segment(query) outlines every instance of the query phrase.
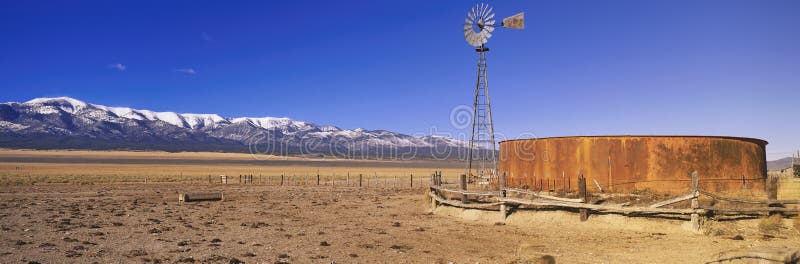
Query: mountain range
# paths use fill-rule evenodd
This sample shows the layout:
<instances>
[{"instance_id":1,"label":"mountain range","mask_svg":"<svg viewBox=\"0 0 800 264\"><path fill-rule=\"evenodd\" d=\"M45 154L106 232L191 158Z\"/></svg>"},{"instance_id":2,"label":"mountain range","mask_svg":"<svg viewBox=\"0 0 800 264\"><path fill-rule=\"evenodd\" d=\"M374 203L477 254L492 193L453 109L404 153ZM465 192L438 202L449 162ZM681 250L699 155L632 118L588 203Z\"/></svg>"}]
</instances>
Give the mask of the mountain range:
<instances>
[{"instance_id":1,"label":"mountain range","mask_svg":"<svg viewBox=\"0 0 800 264\"><path fill-rule=\"evenodd\" d=\"M288 118L264 117L225 117L215 114L193 114L140 110L127 107L111 107L89 103L67 97L52 98L37 98L23 103L11 102L0 104L0 147L11 148L56 149L128 149L141 150L245 152L281 155L337 156L367 158L452 157L469 146L465 142L442 136L414 136L382 130L343 129L330 125L320 125Z\"/></svg>"},{"instance_id":2,"label":"mountain range","mask_svg":"<svg viewBox=\"0 0 800 264\"><path fill-rule=\"evenodd\" d=\"M786 157L777 160L769 161L767 163L768 170L780 170L788 168L790 168L792 164L792 157ZM795 159L795 162L797 162L797 159Z\"/></svg>"}]
</instances>

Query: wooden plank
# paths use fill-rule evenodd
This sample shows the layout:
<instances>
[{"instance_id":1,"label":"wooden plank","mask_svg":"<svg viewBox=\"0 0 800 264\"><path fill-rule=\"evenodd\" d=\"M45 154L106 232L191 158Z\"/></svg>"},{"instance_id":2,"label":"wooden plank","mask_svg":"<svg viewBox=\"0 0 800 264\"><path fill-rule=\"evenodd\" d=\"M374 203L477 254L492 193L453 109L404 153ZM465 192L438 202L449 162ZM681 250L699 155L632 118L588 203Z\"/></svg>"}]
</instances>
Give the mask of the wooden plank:
<instances>
[{"instance_id":1,"label":"wooden plank","mask_svg":"<svg viewBox=\"0 0 800 264\"><path fill-rule=\"evenodd\" d=\"M223 193L219 192L221 193L203 193L183 194L179 194L178 198L179 202L183 202L204 201L220 201L224 200L224 198Z\"/></svg>"},{"instance_id":2,"label":"wooden plank","mask_svg":"<svg viewBox=\"0 0 800 264\"><path fill-rule=\"evenodd\" d=\"M762 207L740 208L727 208L708 206L699 206L699 208L710 211L727 212L749 213L756 212L800 212L800 208L792 208L770 207Z\"/></svg>"},{"instance_id":3,"label":"wooden plank","mask_svg":"<svg viewBox=\"0 0 800 264\"><path fill-rule=\"evenodd\" d=\"M471 209L492 209L504 203L501 202L490 203L476 204L464 204L460 202L456 201L447 200L442 198L435 194L435 192L431 192L429 195L435 200L441 204L445 204L457 207Z\"/></svg>"},{"instance_id":4,"label":"wooden plank","mask_svg":"<svg viewBox=\"0 0 800 264\"><path fill-rule=\"evenodd\" d=\"M555 201L543 200L529 200L514 198L497 198L498 201L523 205L542 206L570 208L581 209L581 208L599 211L632 214L694 214L692 213L704 214L706 210L698 209L680 209L660 208L638 207L626 207L606 205L600 205L577 203Z\"/></svg>"},{"instance_id":5,"label":"wooden plank","mask_svg":"<svg viewBox=\"0 0 800 264\"><path fill-rule=\"evenodd\" d=\"M529 195L541 198L567 202L575 202L577 203L582 202L582 199L565 198L547 195L530 191L512 188L505 188L507 189L503 189L507 192L515 192L517 193Z\"/></svg>"},{"instance_id":6,"label":"wooden plank","mask_svg":"<svg viewBox=\"0 0 800 264\"><path fill-rule=\"evenodd\" d=\"M596 186L599 190L600 192L604 192L600 184L599 183L596 179L593 179L594 182Z\"/></svg>"},{"instance_id":7,"label":"wooden plank","mask_svg":"<svg viewBox=\"0 0 800 264\"><path fill-rule=\"evenodd\" d=\"M651 208L656 208L684 201L698 197L694 194L688 194L683 196L678 197L668 200L656 203L649 206Z\"/></svg>"},{"instance_id":8,"label":"wooden plank","mask_svg":"<svg viewBox=\"0 0 800 264\"><path fill-rule=\"evenodd\" d=\"M714 260L706 263L797 263L800 259L800 250L793 248L756 247L748 247L721 252L715 255Z\"/></svg>"}]
</instances>

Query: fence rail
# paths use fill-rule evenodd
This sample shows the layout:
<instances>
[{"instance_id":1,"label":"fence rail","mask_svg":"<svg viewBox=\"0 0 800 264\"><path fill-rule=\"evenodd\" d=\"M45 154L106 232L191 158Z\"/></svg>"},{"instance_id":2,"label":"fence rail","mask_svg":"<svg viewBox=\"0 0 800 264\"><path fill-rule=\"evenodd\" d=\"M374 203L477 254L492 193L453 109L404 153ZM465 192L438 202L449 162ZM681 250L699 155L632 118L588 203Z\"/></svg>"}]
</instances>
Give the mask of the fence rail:
<instances>
[{"instance_id":1,"label":"fence rail","mask_svg":"<svg viewBox=\"0 0 800 264\"><path fill-rule=\"evenodd\" d=\"M654 203L649 206L633 206L592 204L586 191L586 178L581 177L578 181L578 198L559 197L534 191L511 188L505 187L505 174L500 177L500 191L472 191L466 190L466 179L462 175L459 189L451 189L442 187L441 176L437 174L432 175L430 190L431 201L434 208L440 204L448 205L462 208L481 209L499 209L503 218L507 218L508 210L507 206L517 207L519 209L534 208L578 209L581 213L581 220L585 221L590 211L631 215L689 215L693 230L699 230L701 218L713 213L718 212L741 214L766 213L799 213L800 209L794 208L785 208L786 204L800 204L799 200L756 200L727 197L705 191L698 188L699 179L696 170L692 175L692 186L689 194ZM713 199L711 200L738 203L767 205L767 207L743 207L700 206L699 199L701 195ZM666 206L689 200L691 202L688 208L664 208ZM460 195L461 201L448 200L442 196L446 193ZM516 193L532 198L507 197L508 193ZM469 199L470 196L480 196L482 200Z\"/></svg>"}]
</instances>

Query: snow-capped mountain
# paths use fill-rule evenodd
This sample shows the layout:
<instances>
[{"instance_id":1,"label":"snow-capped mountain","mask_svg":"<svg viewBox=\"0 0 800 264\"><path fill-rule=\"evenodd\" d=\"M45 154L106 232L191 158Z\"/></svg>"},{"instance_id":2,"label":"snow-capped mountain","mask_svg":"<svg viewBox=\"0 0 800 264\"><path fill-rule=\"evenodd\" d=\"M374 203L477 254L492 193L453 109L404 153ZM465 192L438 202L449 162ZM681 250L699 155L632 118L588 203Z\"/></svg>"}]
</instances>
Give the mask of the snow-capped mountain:
<instances>
[{"instance_id":1,"label":"snow-capped mountain","mask_svg":"<svg viewBox=\"0 0 800 264\"><path fill-rule=\"evenodd\" d=\"M111 107L88 103L68 97L38 98L22 103L12 102L0 104L0 147L27 148L61 148L106 149L124 148L141 149L156 149L176 151L245 151L283 155L312 154L342 156L363 156L410 155L428 157L451 153L467 146L465 142L442 136L413 136L381 130L347 129L284 118L268 117L246 117L228 118L213 114L184 114L172 112L159 112L122 107Z\"/></svg>"}]
</instances>

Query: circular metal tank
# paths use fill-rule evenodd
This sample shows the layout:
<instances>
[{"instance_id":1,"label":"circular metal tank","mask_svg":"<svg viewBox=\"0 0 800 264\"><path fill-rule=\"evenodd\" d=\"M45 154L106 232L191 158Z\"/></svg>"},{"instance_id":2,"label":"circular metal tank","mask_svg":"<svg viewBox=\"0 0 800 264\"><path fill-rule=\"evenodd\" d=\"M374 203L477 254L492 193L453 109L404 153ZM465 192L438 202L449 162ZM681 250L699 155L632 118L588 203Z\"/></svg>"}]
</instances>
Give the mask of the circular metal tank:
<instances>
[{"instance_id":1,"label":"circular metal tank","mask_svg":"<svg viewBox=\"0 0 800 264\"><path fill-rule=\"evenodd\" d=\"M512 140L500 142L498 169L500 173L506 173L507 185L511 187L550 190L577 190L577 178L580 174L587 178L587 188L596 190L598 184L604 191L621 192L649 189L656 192L673 193L688 193L691 185L691 172L697 170L699 177L699 188L714 192L730 192L744 189L763 191L767 172L765 147L769 143L761 139L712 136L576 136Z\"/></svg>"}]
</instances>

